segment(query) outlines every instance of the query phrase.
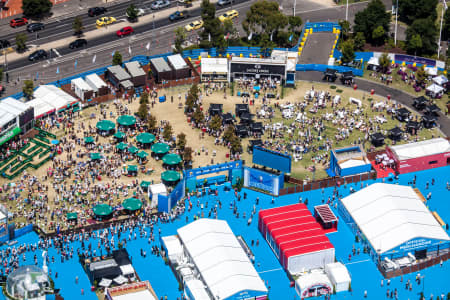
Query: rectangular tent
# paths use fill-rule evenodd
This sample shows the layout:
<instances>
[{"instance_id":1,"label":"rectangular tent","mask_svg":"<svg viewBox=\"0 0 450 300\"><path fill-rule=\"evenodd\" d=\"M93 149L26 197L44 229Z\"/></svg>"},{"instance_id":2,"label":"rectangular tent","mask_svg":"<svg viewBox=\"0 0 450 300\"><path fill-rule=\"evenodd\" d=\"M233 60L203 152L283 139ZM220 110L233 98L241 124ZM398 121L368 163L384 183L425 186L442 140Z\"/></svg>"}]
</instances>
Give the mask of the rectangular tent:
<instances>
[{"instance_id":1,"label":"rectangular tent","mask_svg":"<svg viewBox=\"0 0 450 300\"><path fill-rule=\"evenodd\" d=\"M109 90L107 85L96 73L88 75L85 78L86 83L92 88L96 95L94 96L100 96L108 94Z\"/></svg>"},{"instance_id":2,"label":"rectangular tent","mask_svg":"<svg viewBox=\"0 0 450 300\"><path fill-rule=\"evenodd\" d=\"M387 147L386 151L388 156L395 162L397 172L401 174L445 166L450 164L450 142L446 139L440 138L433 139L412 143Z\"/></svg>"},{"instance_id":3,"label":"rectangular tent","mask_svg":"<svg viewBox=\"0 0 450 300\"><path fill-rule=\"evenodd\" d=\"M199 280L197 279L193 279L185 282L185 287L184 291L189 300L209 300L211 299L207 292L205 287L203 283Z\"/></svg>"},{"instance_id":4,"label":"rectangular tent","mask_svg":"<svg viewBox=\"0 0 450 300\"><path fill-rule=\"evenodd\" d=\"M228 71L228 58L202 58L201 63L201 81L227 81L229 69Z\"/></svg>"},{"instance_id":5,"label":"rectangular tent","mask_svg":"<svg viewBox=\"0 0 450 300\"><path fill-rule=\"evenodd\" d=\"M330 150L330 166L327 172L332 176L346 176L369 172L370 172L372 167L370 161L369 161L363 148L361 145L347 147Z\"/></svg>"},{"instance_id":6,"label":"rectangular tent","mask_svg":"<svg viewBox=\"0 0 450 300\"><path fill-rule=\"evenodd\" d=\"M33 106L35 110L35 120L53 112L63 110L78 102L78 100L72 96L68 94L59 88L53 85L44 85L37 88L34 92L34 99L26 103Z\"/></svg>"},{"instance_id":7,"label":"rectangular tent","mask_svg":"<svg viewBox=\"0 0 450 300\"><path fill-rule=\"evenodd\" d=\"M93 95L93 89L81 78L76 78L71 80L71 88L75 93L81 100L85 100L90 99Z\"/></svg>"},{"instance_id":8,"label":"rectangular tent","mask_svg":"<svg viewBox=\"0 0 450 300\"><path fill-rule=\"evenodd\" d=\"M444 90L444 88L434 83L433 84L429 86L426 88L426 92L433 97L434 97L438 96L442 94Z\"/></svg>"},{"instance_id":9,"label":"rectangular tent","mask_svg":"<svg viewBox=\"0 0 450 300\"><path fill-rule=\"evenodd\" d=\"M371 248L370 253L375 261L382 261L386 256L390 259L405 257L412 253L416 256L418 251L431 252L450 248L450 239L448 235L422 201L421 197L412 187L391 184L375 183L342 199L339 208L341 216L354 232L366 239Z\"/></svg>"},{"instance_id":10,"label":"rectangular tent","mask_svg":"<svg viewBox=\"0 0 450 300\"><path fill-rule=\"evenodd\" d=\"M160 83L164 80L172 80L173 78L173 71L171 67L168 64L163 57L157 57L159 58L154 58L150 60L150 65L153 75L154 79L155 77L156 82Z\"/></svg>"},{"instance_id":11,"label":"rectangular tent","mask_svg":"<svg viewBox=\"0 0 450 300\"><path fill-rule=\"evenodd\" d=\"M268 292L267 288L255 269L249 258L236 237L231 230L226 221L204 218L193 222L178 229L178 235L190 260L195 266L209 290L214 300L223 299L236 299L241 295L246 295L247 298L254 298L266 297Z\"/></svg>"},{"instance_id":12,"label":"rectangular tent","mask_svg":"<svg viewBox=\"0 0 450 300\"><path fill-rule=\"evenodd\" d=\"M332 263L325 265L325 271L327 275L331 281L334 287L336 292L346 291L350 289L349 288L351 283L351 278L349 273L346 267L340 262L334 262L336 263Z\"/></svg>"},{"instance_id":13,"label":"rectangular tent","mask_svg":"<svg viewBox=\"0 0 450 300\"><path fill-rule=\"evenodd\" d=\"M189 66L180 54L175 54L177 55L172 55L167 57L168 63L172 68L174 73L174 79L182 79L191 77L191 70Z\"/></svg>"},{"instance_id":14,"label":"rectangular tent","mask_svg":"<svg viewBox=\"0 0 450 300\"><path fill-rule=\"evenodd\" d=\"M181 258L183 253L183 249L179 239L174 235L170 236L161 237L161 244L164 248L170 261L172 264L177 262L179 258Z\"/></svg>"},{"instance_id":15,"label":"rectangular tent","mask_svg":"<svg viewBox=\"0 0 450 300\"><path fill-rule=\"evenodd\" d=\"M158 205L158 195L168 196L166 195L168 195L166 186L162 183L158 183L160 184L153 184L149 186L148 191L149 197L151 200L151 207L157 207Z\"/></svg>"},{"instance_id":16,"label":"rectangular tent","mask_svg":"<svg viewBox=\"0 0 450 300\"><path fill-rule=\"evenodd\" d=\"M135 61L131 61L131 62L124 63L124 66L127 72L131 75L131 79L129 79L133 82L134 86L141 86L145 85L146 81L146 74L139 63L140 62Z\"/></svg>"},{"instance_id":17,"label":"rectangular tent","mask_svg":"<svg viewBox=\"0 0 450 300\"><path fill-rule=\"evenodd\" d=\"M444 75L440 75L432 78L433 82L441 86L442 86L446 83L448 82L447 76L446 78Z\"/></svg>"},{"instance_id":18,"label":"rectangular tent","mask_svg":"<svg viewBox=\"0 0 450 300\"><path fill-rule=\"evenodd\" d=\"M318 297L324 295L333 293L333 288L332 284L326 275L322 272L316 272L310 273L297 277L299 278L295 281L295 289L301 300L302 299L312 297Z\"/></svg>"}]
</instances>

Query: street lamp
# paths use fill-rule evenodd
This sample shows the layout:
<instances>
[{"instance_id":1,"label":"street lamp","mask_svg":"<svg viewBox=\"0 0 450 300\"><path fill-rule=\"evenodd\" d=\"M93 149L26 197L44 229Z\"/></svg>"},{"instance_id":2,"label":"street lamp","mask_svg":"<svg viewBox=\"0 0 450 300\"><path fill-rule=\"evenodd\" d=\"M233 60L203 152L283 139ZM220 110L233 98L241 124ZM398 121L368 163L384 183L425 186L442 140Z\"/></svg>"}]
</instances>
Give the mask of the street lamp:
<instances>
[{"instance_id":1,"label":"street lamp","mask_svg":"<svg viewBox=\"0 0 450 300\"><path fill-rule=\"evenodd\" d=\"M396 1L395 14L395 29L394 40L394 44L396 47L397 39L397 33L398 17L398 0Z\"/></svg>"},{"instance_id":2,"label":"street lamp","mask_svg":"<svg viewBox=\"0 0 450 300\"><path fill-rule=\"evenodd\" d=\"M441 49L441 45L442 29L443 25L444 11L448 8L445 0L443 0L442 15L441 13L440 28L439 38L438 47L438 60L439 58Z\"/></svg>"},{"instance_id":3,"label":"street lamp","mask_svg":"<svg viewBox=\"0 0 450 300\"><path fill-rule=\"evenodd\" d=\"M348 0L346 2L346 21L348 21L348 6L349 8Z\"/></svg>"}]
</instances>

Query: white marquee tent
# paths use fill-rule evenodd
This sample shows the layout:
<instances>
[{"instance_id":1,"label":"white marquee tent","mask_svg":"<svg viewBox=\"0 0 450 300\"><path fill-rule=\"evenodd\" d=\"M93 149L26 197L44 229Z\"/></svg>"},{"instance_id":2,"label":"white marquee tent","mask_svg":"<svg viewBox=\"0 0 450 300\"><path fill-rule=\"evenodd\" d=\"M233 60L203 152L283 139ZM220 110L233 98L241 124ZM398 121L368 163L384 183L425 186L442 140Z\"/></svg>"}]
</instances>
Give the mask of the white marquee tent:
<instances>
[{"instance_id":1,"label":"white marquee tent","mask_svg":"<svg viewBox=\"0 0 450 300\"><path fill-rule=\"evenodd\" d=\"M346 267L340 262L334 262L336 263L332 263L325 265L325 271L335 288L335 292L347 291L351 282L351 278L349 273Z\"/></svg>"},{"instance_id":2,"label":"white marquee tent","mask_svg":"<svg viewBox=\"0 0 450 300\"><path fill-rule=\"evenodd\" d=\"M242 247L228 225L226 221L211 219L200 219L185 226L177 230L180 239L185 249L198 269L208 288L215 299L225 299L244 291L251 291L265 295L269 292Z\"/></svg>"},{"instance_id":3,"label":"white marquee tent","mask_svg":"<svg viewBox=\"0 0 450 300\"><path fill-rule=\"evenodd\" d=\"M433 84L427 87L426 90L428 92L434 95L434 96L439 94L443 92L444 88L434 83Z\"/></svg>"},{"instance_id":4,"label":"white marquee tent","mask_svg":"<svg viewBox=\"0 0 450 300\"><path fill-rule=\"evenodd\" d=\"M446 83L448 82L447 76L446 78L444 75L440 75L432 78L433 82L441 86Z\"/></svg>"},{"instance_id":5,"label":"white marquee tent","mask_svg":"<svg viewBox=\"0 0 450 300\"><path fill-rule=\"evenodd\" d=\"M368 240L376 252L380 255L403 245L412 240L417 238L430 239L440 241L450 241L449 237L421 200L418 194L409 186L404 186L380 183L375 183L342 199L341 203L352 217L359 229Z\"/></svg>"},{"instance_id":6,"label":"white marquee tent","mask_svg":"<svg viewBox=\"0 0 450 300\"><path fill-rule=\"evenodd\" d=\"M34 107L35 113L35 118L37 119L45 115L65 108L69 105L78 102L78 100L57 87L53 85L44 85L37 88L34 92L34 99L26 103Z\"/></svg>"},{"instance_id":7,"label":"white marquee tent","mask_svg":"<svg viewBox=\"0 0 450 300\"><path fill-rule=\"evenodd\" d=\"M437 138L413 143L392 146L389 148L395 153L399 160L404 160L438 154L441 153L450 152L450 143L447 139L441 138Z\"/></svg>"}]
</instances>

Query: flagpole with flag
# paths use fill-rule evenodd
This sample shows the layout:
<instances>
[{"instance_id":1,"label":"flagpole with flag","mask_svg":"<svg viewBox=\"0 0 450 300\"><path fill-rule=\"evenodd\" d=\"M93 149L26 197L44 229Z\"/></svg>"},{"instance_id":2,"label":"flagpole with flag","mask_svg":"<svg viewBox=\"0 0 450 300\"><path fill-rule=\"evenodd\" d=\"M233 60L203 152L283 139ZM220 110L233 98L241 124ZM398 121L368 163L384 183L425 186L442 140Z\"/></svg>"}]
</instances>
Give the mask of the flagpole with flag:
<instances>
[{"instance_id":1,"label":"flagpole with flag","mask_svg":"<svg viewBox=\"0 0 450 300\"><path fill-rule=\"evenodd\" d=\"M95 54L92 60L92 63L95 63L96 59L96 55Z\"/></svg>"},{"instance_id":2,"label":"flagpole with flag","mask_svg":"<svg viewBox=\"0 0 450 300\"><path fill-rule=\"evenodd\" d=\"M129 46L128 49L128 51L131 57L132 53L131 46Z\"/></svg>"},{"instance_id":3,"label":"flagpole with flag","mask_svg":"<svg viewBox=\"0 0 450 300\"><path fill-rule=\"evenodd\" d=\"M74 63L74 67L76 70L78 62L76 59Z\"/></svg>"}]
</instances>

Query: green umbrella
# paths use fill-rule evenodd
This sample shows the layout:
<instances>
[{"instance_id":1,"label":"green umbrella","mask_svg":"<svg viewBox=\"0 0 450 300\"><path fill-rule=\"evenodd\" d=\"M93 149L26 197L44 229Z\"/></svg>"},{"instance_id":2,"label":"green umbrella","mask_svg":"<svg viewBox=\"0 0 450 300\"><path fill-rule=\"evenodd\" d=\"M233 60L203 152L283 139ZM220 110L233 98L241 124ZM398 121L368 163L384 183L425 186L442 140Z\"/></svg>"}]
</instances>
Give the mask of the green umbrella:
<instances>
[{"instance_id":1,"label":"green umbrella","mask_svg":"<svg viewBox=\"0 0 450 300\"><path fill-rule=\"evenodd\" d=\"M138 167L135 165L128 165L128 171L137 172L138 171Z\"/></svg>"},{"instance_id":2,"label":"green umbrella","mask_svg":"<svg viewBox=\"0 0 450 300\"><path fill-rule=\"evenodd\" d=\"M142 188L148 188L151 184L151 182L149 181L142 181L140 185Z\"/></svg>"},{"instance_id":3,"label":"green umbrella","mask_svg":"<svg viewBox=\"0 0 450 300\"><path fill-rule=\"evenodd\" d=\"M143 204L141 200L136 198L127 198L129 199L125 199L122 203L122 207L127 210L132 211L140 210Z\"/></svg>"},{"instance_id":4,"label":"green umbrella","mask_svg":"<svg viewBox=\"0 0 450 300\"><path fill-rule=\"evenodd\" d=\"M130 126L135 124L136 122L136 118L134 116L130 115L122 115L117 118L117 123L122 126Z\"/></svg>"},{"instance_id":5,"label":"green umbrella","mask_svg":"<svg viewBox=\"0 0 450 300\"><path fill-rule=\"evenodd\" d=\"M103 203L104 204L99 204L94 207L93 210L94 214L98 216L106 216L110 215L113 211L112 207L110 205Z\"/></svg>"},{"instance_id":6,"label":"green umbrella","mask_svg":"<svg viewBox=\"0 0 450 300\"><path fill-rule=\"evenodd\" d=\"M77 218L77 213L75 212L71 212L73 213L67 213L67 215L66 215L68 220L76 220Z\"/></svg>"},{"instance_id":7,"label":"green umbrella","mask_svg":"<svg viewBox=\"0 0 450 300\"><path fill-rule=\"evenodd\" d=\"M132 146L128 148L128 151L133 154L137 153L139 150L137 147L133 146Z\"/></svg>"},{"instance_id":8,"label":"green umbrella","mask_svg":"<svg viewBox=\"0 0 450 300\"><path fill-rule=\"evenodd\" d=\"M146 132L139 134L136 138L137 142L144 144L154 143L155 137L154 135L147 132Z\"/></svg>"},{"instance_id":9,"label":"green umbrella","mask_svg":"<svg viewBox=\"0 0 450 300\"><path fill-rule=\"evenodd\" d=\"M170 153L171 154L166 154L162 159L164 164L171 165L175 165L179 164L182 160L180 156L178 154Z\"/></svg>"},{"instance_id":10,"label":"green umbrella","mask_svg":"<svg viewBox=\"0 0 450 300\"><path fill-rule=\"evenodd\" d=\"M102 131L109 131L115 128L115 123L109 120L102 120L98 122L97 121L96 128Z\"/></svg>"},{"instance_id":11,"label":"green umbrella","mask_svg":"<svg viewBox=\"0 0 450 300\"><path fill-rule=\"evenodd\" d=\"M181 176L180 173L177 172L172 170L168 170L170 171L166 171L161 174L161 179L168 182L174 182L179 180Z\"/></svg>"},{"instance_id":12,"label":"green umbrella","mask_svg":"<svg viewBox=\"0 0 450 300\"><path fill-rule=\"evenodd\" d=\"M94 160L98 160L102 158L101 154L99 153L91 153L90 156L91 159Z\"/></svg>"},{"instance_id":13,"label":"green umbrella","mask_svg":"<svg viewBox=\"0 0 450 300\"><path fill-rule=\"evenodd\" d=\"M121 139L125 138L126 134L122 132L118 131L113 135L115 138Z\"/></svg>"},{"instance_id":14,"label":"green umbrella","mask_svg":"<svg viewBox=\"0 0 450 300\"><path fill-rule=\"evenodd\" d=\"M144 158L148 156L148 153L144 151L141 151L137 153L137 155L138 157L143 159Z\"/></svg>"},{"instance_id":15,"label":"green umbrella","mask_svg":"<svg viewBox=\"0 0 450 300\"><path fill-rule=\"evenodd\" d=\"M117 149L122 151L126 149L128 146L126 143L122 142L116 145L116 147Z\"/></svg>"},{"instance_id":16,"label":"green umbrella","mask_svg":"<svg viewBox=\"0 0 450 300\"><path fill-rule=\"evenodd\" d=\"M157 154L163 154L168 152L170 147L169 146L168 144L162 143L156 143L151 147L151 151Z\"/></svg>"},{"instance_id":17,"label":"green umbrella","mask_svg":"<svg viewBox=\"0 0 450 300\"><path fill-rule=\"evenodd\" d=\"M94 143L94 138L90 136L88 137L84 137L84 142L87 143Z\"/></svg>"}]
</instances>

